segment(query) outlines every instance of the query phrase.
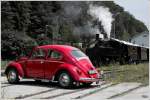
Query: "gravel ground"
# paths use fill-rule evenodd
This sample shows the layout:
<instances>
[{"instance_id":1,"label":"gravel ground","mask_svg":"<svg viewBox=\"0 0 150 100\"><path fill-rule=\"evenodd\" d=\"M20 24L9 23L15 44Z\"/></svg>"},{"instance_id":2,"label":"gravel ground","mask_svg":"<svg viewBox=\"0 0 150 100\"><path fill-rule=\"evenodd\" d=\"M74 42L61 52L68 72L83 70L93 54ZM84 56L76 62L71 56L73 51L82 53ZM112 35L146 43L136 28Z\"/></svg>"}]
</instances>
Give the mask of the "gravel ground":
<instances>
[{"instance_id":1,"label":"gravel ground","mask_svg":"<svg viewBox=\"0 0 150 100\"><path fill-rule=\"evenodd\" d=\"M116 100L148 100L149 96L149 88L148 86L144 86L139 83L125 83L115 84L107 83L103 81L101 81L99 85L93 84L89 87L80 87L72 89L63 89L58 86L54 83L44 82L40 83L36 83L34 80L24 79L18 84L14 84L14 85L8 83L5 76L2 76L1 79L1 98L4 99L43 99L62 100L70 100L74 99L91 100L105 100L109 99Z\"/></svg>"}]
</instances>

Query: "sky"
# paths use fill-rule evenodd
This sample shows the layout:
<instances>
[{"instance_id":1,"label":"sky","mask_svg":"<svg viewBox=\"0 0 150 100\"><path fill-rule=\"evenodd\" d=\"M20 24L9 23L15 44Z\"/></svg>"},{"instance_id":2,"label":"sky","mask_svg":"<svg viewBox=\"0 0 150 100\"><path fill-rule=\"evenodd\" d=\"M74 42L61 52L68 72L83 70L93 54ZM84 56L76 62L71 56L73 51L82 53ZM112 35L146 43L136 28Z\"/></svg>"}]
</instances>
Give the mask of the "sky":
<instances>
[{"instance_id":1,"label":"sky","mask_svg":"<svg viewBox=\"0 0 150 100\"><path fill-rule=\"evenodd\" d=\"M129 12L131 14L137 19L143 22L144 22L144 23L150 30L150 0L114 0L115 3L125 8L124 9L124 10Z\"/></svg>"}]
</instances>

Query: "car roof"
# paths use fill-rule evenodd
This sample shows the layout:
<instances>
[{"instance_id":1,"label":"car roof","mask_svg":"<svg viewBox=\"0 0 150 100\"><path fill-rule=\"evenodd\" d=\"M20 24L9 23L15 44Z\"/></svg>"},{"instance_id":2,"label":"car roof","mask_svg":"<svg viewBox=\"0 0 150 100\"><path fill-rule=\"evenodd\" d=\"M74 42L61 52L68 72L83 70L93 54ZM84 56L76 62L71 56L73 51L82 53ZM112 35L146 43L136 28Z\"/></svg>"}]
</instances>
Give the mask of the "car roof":
<instances>
[{"instance_id":1,"label":"car roof","mask_svg":"<svg viewBox=\"0 0 150 100\"><path fill-rule=\"evenodd\" d=\"M58 50L64 52L72 51L73 50L77 50L77 48L67 45L45 45L41 46L36 47L38 48L49 49L53 49Z\"/></svg>"}]
</instances>

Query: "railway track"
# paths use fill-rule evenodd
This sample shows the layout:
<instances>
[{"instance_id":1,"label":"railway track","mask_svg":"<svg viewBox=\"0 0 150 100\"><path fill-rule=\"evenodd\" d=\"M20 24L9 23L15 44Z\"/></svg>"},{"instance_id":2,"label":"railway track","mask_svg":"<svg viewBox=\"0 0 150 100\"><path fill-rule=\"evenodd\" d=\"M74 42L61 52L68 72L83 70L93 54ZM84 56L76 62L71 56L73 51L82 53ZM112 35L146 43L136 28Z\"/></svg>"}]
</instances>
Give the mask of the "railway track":
<instances>
[{"instance_id":1,"label":"railway track","mask_svg":"<svg viewBox=\"0 0 150 100\"><path fill-rule=\"evenodd\" d=\"M134 83L128 83L112 84L104 81L102 82L98 85L94 84L90 87L80 87L73 89L63 89L59 87L54 84L45 83L45 82L40 83L36 83L33 81L27 81L27 80L19 84L12 85L8 84L6 80L2 81L1 91L2 97L4 99L44 99L61 100L80 99L87 100L94 99L92 100L106 99L110 99L123 97L130 94L130 93L147 86L141 86L140 84ZM145 95L139 100L142 100L143 97L148 97L147 94L142 94L140 95ZM136 95L135 96L136 98Z\"/></svg>"}]
</instances>

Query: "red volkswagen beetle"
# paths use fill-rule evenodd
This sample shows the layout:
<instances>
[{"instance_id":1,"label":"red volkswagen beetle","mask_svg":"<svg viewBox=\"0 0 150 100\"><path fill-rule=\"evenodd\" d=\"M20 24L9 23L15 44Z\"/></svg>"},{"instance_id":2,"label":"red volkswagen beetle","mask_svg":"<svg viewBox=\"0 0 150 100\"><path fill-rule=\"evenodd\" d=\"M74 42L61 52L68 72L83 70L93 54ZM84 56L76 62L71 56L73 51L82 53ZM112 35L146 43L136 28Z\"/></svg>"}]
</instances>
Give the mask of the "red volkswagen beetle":
<instances>
[{"instance_id":1,"label":"red volkswagen beetle","mask_svg":"<svg viewBox=\"0 0 150 100\"><path fill-rule=\"evenodd\" d=\"M94 82L99 82L99 74L95 68L92 64L88 57L82 52L78 49L74 47L65 45L46 45L42 46L38 46L34 48L28 57L22 57L15 61L9 63L5 71L9 83L15 83L19 82L20 78L31 78L35 80L46 80L58 82L61 87L68 87L74 85L78 85L81 83L89 85Z\"/></svg>"}]
</instances>

